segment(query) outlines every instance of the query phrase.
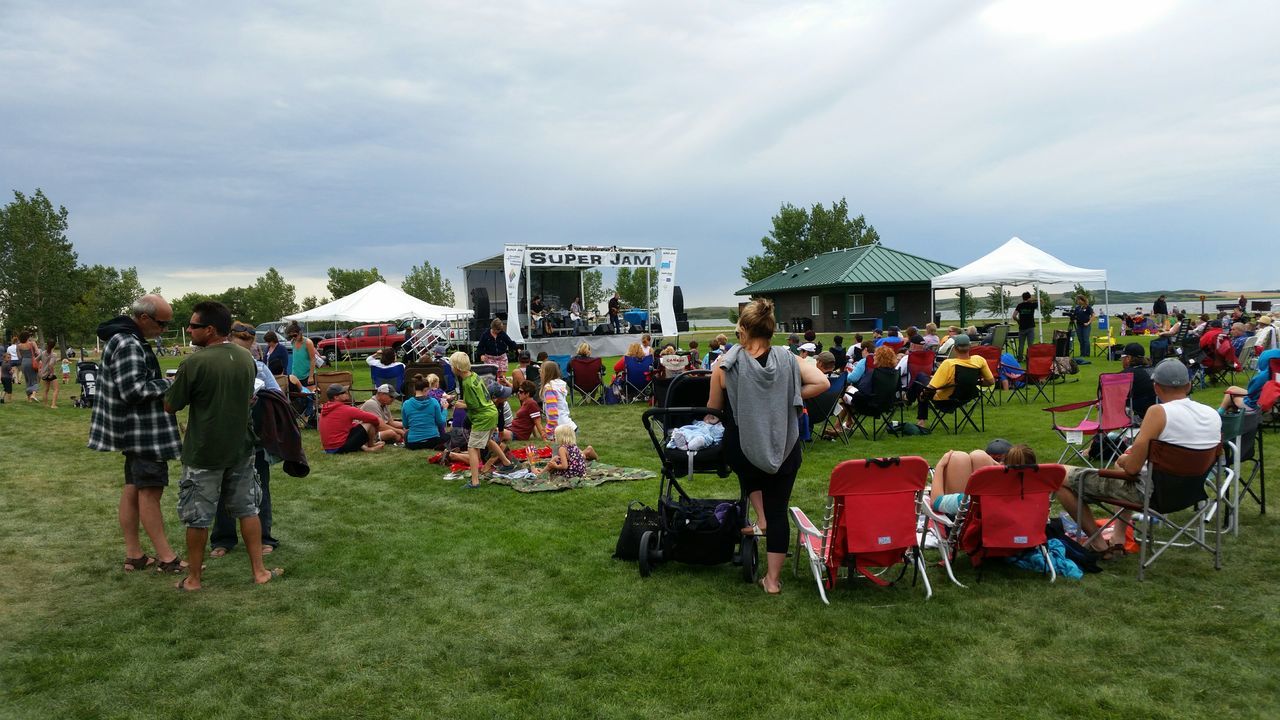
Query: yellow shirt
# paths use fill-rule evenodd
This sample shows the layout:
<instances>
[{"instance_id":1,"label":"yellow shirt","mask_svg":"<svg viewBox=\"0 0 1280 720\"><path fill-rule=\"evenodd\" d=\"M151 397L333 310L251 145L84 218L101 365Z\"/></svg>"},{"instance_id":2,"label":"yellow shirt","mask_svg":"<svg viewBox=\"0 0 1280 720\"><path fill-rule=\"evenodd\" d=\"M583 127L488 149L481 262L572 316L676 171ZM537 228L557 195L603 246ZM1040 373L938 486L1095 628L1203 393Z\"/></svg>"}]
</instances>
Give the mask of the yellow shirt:
<instances>
[{"instance_id":1,"label":"yellow shirt","mask_svg":"<svg viewBox=\"0 0 1280 720\"><path fill-rule=\"evenodd\" d=\"M933 388L937 389L934 399L945 400L950 398L954 390L955 376L955 366L961 366L970 367L981 371L983 379L987 381L994 381L994 377L984 358L977 356L971 356L967 358L952 358L945 360L935 372L929 384Z\"/></svg>"}]
</instances>

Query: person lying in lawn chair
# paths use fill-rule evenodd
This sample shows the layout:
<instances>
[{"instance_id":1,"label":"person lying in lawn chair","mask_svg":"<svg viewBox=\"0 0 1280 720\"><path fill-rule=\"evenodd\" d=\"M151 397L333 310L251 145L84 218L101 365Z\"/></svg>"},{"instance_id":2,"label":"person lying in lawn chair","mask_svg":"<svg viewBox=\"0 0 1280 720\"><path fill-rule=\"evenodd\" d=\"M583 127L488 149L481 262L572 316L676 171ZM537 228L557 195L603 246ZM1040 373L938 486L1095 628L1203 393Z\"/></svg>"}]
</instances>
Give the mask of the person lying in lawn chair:
<instances>
[{"instance_id":1,"label":"person lying in lawn chair","mask_svg":"<svg viewBox=\"0 0 1280 720\"><path fill-rule=\"evenodd\" d=\"M939 460L934 470L930 495L932 508L935 512L955 517L961 507L969 477L980 468L1001 464L1012 465L1036 464L1035 454L1029 446L1024 444L1013 445L1000 437L988 443L985 450L974 450L967 453L959 450L948 451Z\"/></svg>"}]
</instances>

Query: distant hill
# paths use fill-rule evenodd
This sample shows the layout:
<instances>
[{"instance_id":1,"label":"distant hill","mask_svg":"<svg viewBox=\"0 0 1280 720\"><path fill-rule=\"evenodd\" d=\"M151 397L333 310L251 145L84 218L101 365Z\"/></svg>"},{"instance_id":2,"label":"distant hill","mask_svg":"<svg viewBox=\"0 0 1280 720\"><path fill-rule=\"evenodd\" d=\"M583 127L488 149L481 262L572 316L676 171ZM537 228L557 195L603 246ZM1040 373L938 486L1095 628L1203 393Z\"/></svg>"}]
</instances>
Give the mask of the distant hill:
<instances>
[{"instance_id":1,"label":"distant hill","mask_svg":"<svg viewBox=\"0 0 1280 720\"><path fill-rule=\"evenodd\" d=\"M689 318L695 320L719 320L728 318L730 311L736 311L738 306L712 306L686 307L685 311Z\"/></svg>"}]
</instances>

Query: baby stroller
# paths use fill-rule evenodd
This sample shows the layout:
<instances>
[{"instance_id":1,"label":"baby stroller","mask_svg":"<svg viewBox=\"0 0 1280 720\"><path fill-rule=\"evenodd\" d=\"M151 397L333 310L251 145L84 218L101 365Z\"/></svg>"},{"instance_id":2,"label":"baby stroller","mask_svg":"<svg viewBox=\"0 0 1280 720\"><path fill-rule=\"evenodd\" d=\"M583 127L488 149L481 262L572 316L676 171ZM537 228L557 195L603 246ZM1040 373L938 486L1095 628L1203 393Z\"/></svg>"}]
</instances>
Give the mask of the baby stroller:
<instances>
[{"instance_id":1,"label":"baby stroller","mask_svg":"<svg viewBox=\"0 0 1280 720\"><path fill-rule=\"evenodd\" d=\"M81 394L73 403L76 408L92 408L96 393L96 389L99 367L97 363L89 361L82 361L77 363L76 383L81 387Z\"/></svg>"},{"instance_id":2,"label":"baby stroller","mask_svg":"<svg viewBox=\"0 0 1280 720\"><path fill-rule=\"evenodd\" d=\"M674 430L702 419L709 414L724 419L723 412L706 407L710 394L710 371L699 370L682 373L673 379L665 395L656 398L658 405L645 411L642 421L662 464L658 505L658 529L645 532L641 537L638 558L639 573L646 578L658 563L669 560L698 565L714 565L730 562L740 566L742 579L749 584L756 581L758 553L756 536L741 534L747 518L747 499L741 496L731 499L691 497L677 478L685 474L691 487L696 473L715 474L724 479L730 474L721 444L692 451L666 447Z\"/></svg>"}]
</instances>

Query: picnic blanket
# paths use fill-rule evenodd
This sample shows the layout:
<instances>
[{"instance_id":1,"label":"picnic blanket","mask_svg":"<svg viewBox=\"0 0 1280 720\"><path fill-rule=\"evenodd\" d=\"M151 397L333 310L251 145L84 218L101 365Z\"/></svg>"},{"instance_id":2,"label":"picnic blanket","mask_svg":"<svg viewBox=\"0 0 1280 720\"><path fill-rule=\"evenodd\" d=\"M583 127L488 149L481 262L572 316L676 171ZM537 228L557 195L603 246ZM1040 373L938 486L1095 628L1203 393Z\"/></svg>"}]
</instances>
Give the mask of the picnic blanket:
<instances>
[{"instance_id":1,"label":"picnic blanket","mask_svg":"<svg viewBox=\"0 0 1280 720\"><path fill-rule=\"evenodd\" d=\"M545 470L540 474L536 475L523 468L511 474L491 473L481 476L490 483L506 485L519 492L526 493L555 491L597 486L608 482L653 479L658 475L648 470L615 466L595 461L588 462L584 476L577 478L553 475L545 471L546 461L535 461L534 466ZM444 479L449 480L463 479L470 476L468 469L445 475Z\"/></svg>"}]
</instances>

